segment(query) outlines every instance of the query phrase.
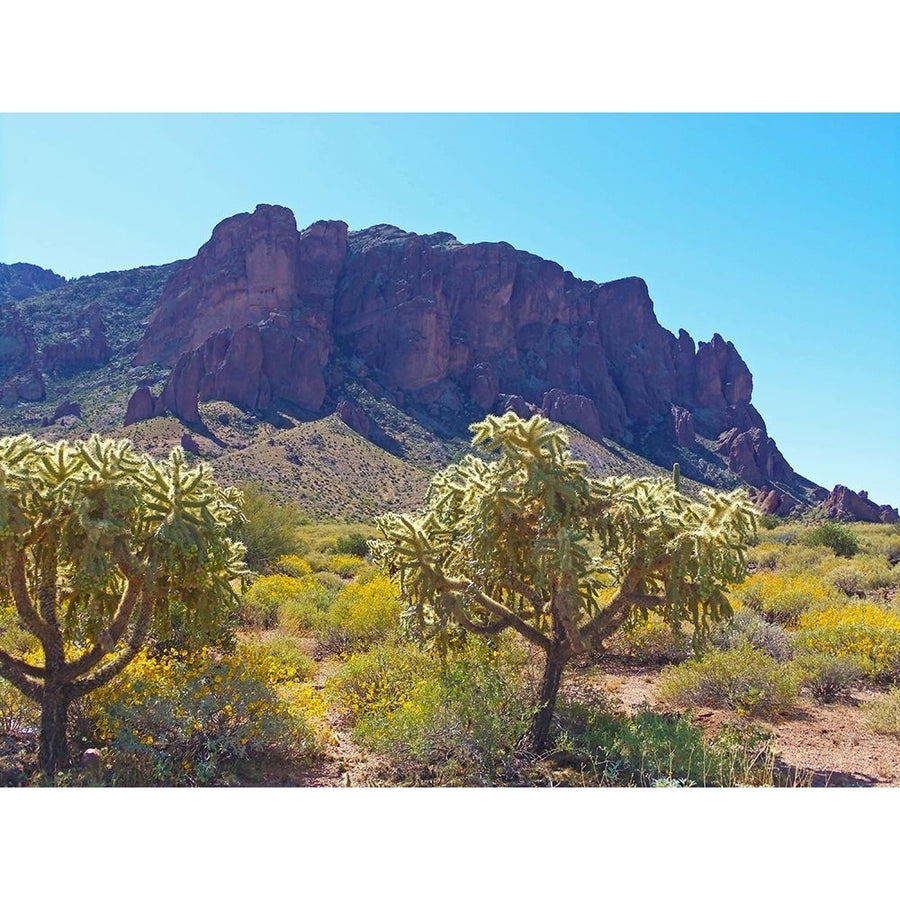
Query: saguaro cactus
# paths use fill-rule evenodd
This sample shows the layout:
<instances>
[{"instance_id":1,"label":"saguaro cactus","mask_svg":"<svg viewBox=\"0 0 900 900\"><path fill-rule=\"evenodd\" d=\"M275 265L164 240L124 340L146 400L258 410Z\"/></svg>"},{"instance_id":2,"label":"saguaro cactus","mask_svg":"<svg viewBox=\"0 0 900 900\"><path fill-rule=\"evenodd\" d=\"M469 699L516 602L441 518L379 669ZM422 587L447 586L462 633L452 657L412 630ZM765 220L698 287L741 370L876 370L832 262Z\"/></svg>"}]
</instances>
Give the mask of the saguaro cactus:
<instances>
[{"instance_id":1,"label":"saguaro cactus","mask_svg":"<svg viewBox=\"0 0 900 900\"><path fill-rule=\"evenodd\" d=\"M630 618L655 609L672 621L690 619L701 636L710 622L730 613L725 594L726 586L745 577L744 545L755 529L755 512L743 492L704 492L703 502L695 502L679 490L677 479L589 478L583 462L571 458L566 433L538 415L526 421L509 412L473 425L473 444L500 455L490 462L472 454L434 477L419 515L388 515L377 521L382 537L371 543L375 559L400 582L409 626L425 641L446 648L470 633L490 636L510 627L546 653L538 710L524 741L535 753L545 749L560 681L570 658L596 648ZM587 540L600 551L592 557Z\"/></svg>"},{"instance_id":2,"label":"saguaro cactus","mask_svg":"<svg viewBox=\"0 0 900 900\"><path fill-rule=\"evenodd\" d=\"M35 659L0 650L0 674L41 706L40 763L43 771L54 774L67 764L66 726L70 704L120 673L155 630L164 630L173 611L195 628L209 627L235 599L229 581L241 573L243 548L224 534L228 525L239 513L239 493L216 486L207 467L188 468L180 448L162 462L136 453L128 442L93 438L87 442L49 444L23 435L0 439L0 611L15 612L22 627L35 637L40 648Z\"/></svg>"}]
</instances>

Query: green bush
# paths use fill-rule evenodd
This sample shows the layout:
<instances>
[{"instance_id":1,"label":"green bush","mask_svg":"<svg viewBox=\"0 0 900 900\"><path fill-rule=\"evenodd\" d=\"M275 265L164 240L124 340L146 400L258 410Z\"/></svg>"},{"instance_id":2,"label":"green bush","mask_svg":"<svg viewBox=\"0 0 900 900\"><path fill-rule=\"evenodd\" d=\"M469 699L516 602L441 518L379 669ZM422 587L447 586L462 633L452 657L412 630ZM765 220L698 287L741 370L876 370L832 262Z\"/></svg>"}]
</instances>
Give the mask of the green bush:
<instances>
[{"instance_id":1,"label":"green bush","mask_svg":"<svg viewBox=\"0 0 900 900\"><path fill-rule=\"evenodd\" d=\"M338 714L351 725L385 716L406 702L416 686L423 678L437 670L437 662L410 643L378 644L366 652L353 654L326 683L326 694Z\"/></svg>"},{"instance_id":2,"label":"green bush","mask_svg":"<svg viewBox=\"0 0 900 900\"><path fill-rule=\"evenodd\" d=\"M824 653L807 652L797 657L792 664L800 686L808 688L813 696L819 701L827 703L846 696L864 677L865 661L859 657L849 656L834 656Z\"/></svg>"},{"instance_id":3,"label":"green bush","mask_svg":"<svg viewBox=\"0 0 900 900\"><path fill-rule=\"evenodd\" d=\"M239 609L240 621L245 627L271 629L279 625L296 633L306 633L317 632L326 626L328 619L327 613L333 603L336 592L324 586L315 576L309 575L297 578L285 575L262 575L241 598Z\"/></svg>"},{"instance_id":4,"label":"green bush","mask_svg":"<svg viewBox=\"0 0 900 900\"><path fill-rule=\"evenodd\" d=\"M734 710L749 715L764 715L782 712L795 702L797 695L797 684L790 671L775 661L762 650L745 645L732 650L711 652L705 656L664 670L656 693L663 702L686 707L704 706Z\"/></svg>"},{"instance_id":5,"label":"green bush","mask_svg":"<svg viewBox=\"0 0 900 900\"><path fill-rule=\"evenodd\" d=\"M870 728L878 733L900 738L900 688L895 687L884 697L869 700L861 704L866 723Z\"/></svg>"},{"instance_id":6,"label":"green bush","mask_svg":"<svg viewBox=\"0 0 900 900\"><path fill-rule=\"evenodd\" d=\"M680 628L672 626L656 613L651 612L646 618L640 618L617 631L606 643L607 650L641 664L672 662L678 662L687 658L691 651L691 639Z\"/></svg>"},{"instance_id":7,"label":"green bush","mask_svg":"<svg viewBox=\"0 0 900 900\"><path fill-rule=\"evenodd\" d=\"M354 732L362 743L389 759L394 767L408 778L415 778L424 770L434 779L446 784L490 784L503 775L517 743L534 712L529 691L522 686L519 676L523 665L516 652L494 650L481 644L471 644L463 654L447 661L445 666L426 675L411 688L403 701L381 715L364 717Z\"/></svg>"},{"instance_id":8,"label":"green bush","mask_svg":"<svg viewBox=\"0 0 900 900\"><path fill-rule=\"evenodd\" d=\"M254 484L243 484L241 488L243 495L242 518L231 527L231 535L247 547L245 560L247 567L258 571L266 569L276 558L301 553L302 546L297 535L297 529L304 521L303 512L293 504L283 504L275 501Z\"/></svg>"},{"instance_id":9,"label":"green bush","mask_svg":"<svg viewBox=\"0 0 900 900\"><path fill-rule=\"evenodd\" d=\"M558 746L564 747L569 755L582 753L599 784L649 786L731 786L772 783L774 758L770 735L753 726L727 725L711 740L706 739L700 729L684 716L656 712L644 707L631 716L610 712L606 706L586 707L580 704L563 704L560 717L566 733L557 737Z\"/></svg>"},{"instance_id":10,"label":"green bush","mask_svg":"<svg viewBox=\"0 0 900 900\"><path fill-rule=\"evenodd\" d=\"M24 733L37 733L40 721L40 707L5 679L0 678L0 735L18 736Z\"/></svg>"},{"instance_id":11,"label":"green bush","mask_svg":"<svg viewBox=\"0 0 900 900\"><path fill-rule=\"evenodd\" d=\"M828 547L834 551L835 555L849 558L855 555L859 550L859 538L849 526L840 524L836 522L826 522L810 528L802 537L802 542L811 547L822 546Z\"/></svg>"},{"instance_id":12,"label":"green bush","mask_svg":"<svg viewBox=\"0 0 900 900\"><path fill-rule=\"evenodd\" d=\"M336 554L351 555L364 558L368 555L368 549L367 538L362 534L358 532L354 532L347 535L339 536L334 543L334 550Z\"/></svg>"},{"instance_id":13,"label":"green bush","mask_svg":"<svg viewBox=\"0 0 900 900\"><path fill-rule=\"evenodd\" d=\"M270 631L259 639L242 642L237 651L242 660L250 666L254 673L268 684L278 684L295 681L307 681L315 675L317 668L315 661L305 654L290 635Z\"/></svg>"}]
</instances>

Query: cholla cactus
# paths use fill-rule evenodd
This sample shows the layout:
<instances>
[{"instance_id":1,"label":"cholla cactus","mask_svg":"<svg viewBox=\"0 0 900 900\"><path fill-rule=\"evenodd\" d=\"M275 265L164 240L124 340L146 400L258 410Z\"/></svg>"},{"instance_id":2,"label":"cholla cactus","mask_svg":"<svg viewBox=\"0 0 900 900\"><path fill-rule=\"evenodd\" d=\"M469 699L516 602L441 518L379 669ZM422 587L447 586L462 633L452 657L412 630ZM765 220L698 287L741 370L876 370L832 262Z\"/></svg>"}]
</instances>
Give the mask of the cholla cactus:
<instances>
[{"instance_id":1,"label":"cholla cactus","mask_svg":"<svg viewBox=\"0 0 900 900\"><path fill-rule=\"evenodd\" d=\"M702 637L711 622L731 613L725 595L726 587L743 579L745 571L744 544L755 531L755 512L744 493L703 491L703 502L695 502L681 492L677 479L589 478L583 462L571 458L566 433L538 415L525 422L511 412L473 424L474 445L500 454L490 462L470 455L436 475L432 482L422 511L416 515L389 515L377 520L382 537L372 543L374 558L401 583L408 625L423 639L445 649L469 632L489 636L511 627L547 654L539 707L525 742L536 752L544 750L562 673L569 659L597 647L631 617L655 610L670 620L691 620Z\"/></svg>"},{"instance_id":2,"label":"cholla cactus","mask_svg":"<svg viewBox=\"0 0 900 900\"><path fill-rule=\"evenodd\" d=\"M0 439L0 610L15 611L21 625L39 641L42 659L25 659L0 649L0 674L41 706L40 763L46 773L56 772L67 763L66 728L69 704L110 680L125 668L153 631L164 630L173 611L197 628L210 626L236 600L229 581L242 573L243 547L225 536L228 524L239 515L239 493L216 486L207 467L189 468L179 448L161 462L136 453L128 442L104 440L96 436L87 442L49 444L24 435Z\"/></svg>"}]
</instances>

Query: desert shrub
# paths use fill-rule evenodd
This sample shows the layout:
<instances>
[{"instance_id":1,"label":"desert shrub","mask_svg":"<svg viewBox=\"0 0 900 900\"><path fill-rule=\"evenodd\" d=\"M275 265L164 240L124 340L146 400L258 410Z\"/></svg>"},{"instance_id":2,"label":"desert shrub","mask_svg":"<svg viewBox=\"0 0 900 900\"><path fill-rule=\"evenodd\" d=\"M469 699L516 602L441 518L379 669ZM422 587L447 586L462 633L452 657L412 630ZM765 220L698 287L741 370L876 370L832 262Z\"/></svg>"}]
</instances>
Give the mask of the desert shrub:
<instances>
[{"instance_id":1,"label":"desert shrub","mask_svg":"<svg viewBox=\"0 0 900 900\"><path fill-rule=\"evenodd\" d=\"M296 554L302 550L296 529L305 521L301 510L293 504L276 502L255 484L242 484L241 488L243 495L242 518L231 527L232 536L247 546L245 561L248 567L255 570L262 570L279 557Z\"/></svg>"},{"instance_id":2,"label":"desert shrub","mask_svg":"<svg viewBox=\"0 0 900 900\"><path fill-rule=\"evenodd\" d=\"M343 590L347 583L345 579L336 573L322 570L313 573L313 578L324 588L329 591L335 596Z\"/></svg>"},{"instance_id":3,"label":"desert shrub","mask_svg":"<svg viewBox=\"0 0 900 900\"><path fill-rule=\"evenodd\" d=\"M866 723L870 728L878 733L900 738L900 688L891 688L887 696L866 701L862 704L862 708Z\"/></svg>"},{"instance_id":4,"label":"desert shrub","mask_svg":"<svg viewBox=\"0 0 900 900\"><path fill-rule=\"evenodd\" d=\"M437 662L412 644L398 642L378 645L367 651L350 656L344 664L326 683L326 692L336 711L349 723L354 725L364 719L382 718L409 700L410 695L421 679L437 670Z\"/></svg>"},{"instance_id":5,"label":"desert shrub","mask_svg":"<svg viewBox=\"0 0 900 900\"><path fill-rule=\"evenodd\" d=\"M736 610L733 617L717 624L710 634L710 643L719 650L732 650L746 644L761 650L777 661L782 662L789 660L793 654L793 647L791 637L783 627L777 624L768 622L750 607L743 607Z\"/></svg>"},{"instance_id":6,"label":"desert shrub","mask_svg":"<svg viewBox=\"0 0 900 900\"><path fill-rule=\"evenodd\" d=\"M832 585L812 574L786 574L763 572L753 576L732 592L734 598L762 614L768 621L791 626L807 610L826 606L839 600L840 596Z\"/></svg>"},{"instance_id":7,"label":"desert shrub","mask_svg":"<svg viewBox=\"0 0 900 900\"><path fill-rule=\"evenodd\" d=\"M281 633L269 633L259 639L242 642L238 648L238 654L254 676L270 685L296 681L306 681L313 677L316 671L316 663L304 653L291 636Z\"/></svg>"},{"instance_id":8,"label":"desert shrub","mask_svg":"<svg viewBox=\"0 0 900 900\"><path fill-rule=\"evenodd\" d=\"M863 573L859 566L851 563L847 563L836 567L830 571L826 577L828 582L848 596L855 595L863 590Z\"/></svg>"},{"instance_id":9,"label":"desert shrub","mask_svg":"<svg viewBox=\"0 0 900 900\"><path fill-rule=\"evenodd\" d=\"M829 548L822 546L810 546L802 543L786 546L779 559L778 571L786 575L805 576L822 576L840 563L840 559Z\"/></svg>"},{"instance_id":10,"label":"desert shrub","mask_svg":"<svg viewBox=\"0 0 900 900\"><path fill-rule=\"evenodd\" d=\"M607 641L606 646L608 650L638 663L678 662L687 658L691 651L691 639L681 629L672 626L656 613L651 612L646 618L641 617L618 631Z\"/></svg>"},{"instance_id":11,"label":"desert shrub","mask_svg":"<svg viewBox=\"0 0 900 900\"><path fill-rule=\"evenodd\" d=\"M285 575L270 575L259 577L240 598L238 613L240 623L246 627L261 629L270 629L277 626L279 604L297 594L301 588L301 580Z\"/></svg>"},{"instance_id":12,"label":"desert shrub","mask_svg":"<svg viewBox=\"0 0 900 900\"><path fill-rule=\"evenodd\" d=\"M142 652L130 665L127 673L91 695L95 738L105 745L115 764L110 778L116 783L177 785L227 783L236 777L244 765L270 752L313 754L318 746L314 727L302 707L282 700L275 688L255 675L252 666L237 656L214 657L203 653L152 656Z\"/></svg>"},{"instance_id":13,"label":"desert shrub","mask_svg":"<svg viewBox=\"0 0 900 900\"><path fill-rule=\"evenodd\" d=\"M644 706L631 716L611 712L605 705L587 707L581 704L565 704L561 710L561 721L567 732L557 738L558 744L577 759L581 752L600 784L648 786L731 786L772 783L774 758L771 737L758 727L747 725L725 725L713 739L705 738L701 729L683 715L656 712Z\"/></svg>"},{"instance_id":14,"label":"desert shrub","mask_svg":"<svg viewBox=\"0 0 900 900\"><path fill-rule=\"evenodd\" d=\"M773 530L783 524L783 520L778 516L771 514L763 514L759 516L758 523L760 527L770 531Z\"/></svg>"},{"instance_id":15,"label":"desert shrub","mask_svg":"<svg viewBox=\"0 0 900 900\"><path fill-rule=\"evenodd\" d=\"M836 522L825 522L808 529L802 537L802 542L811 547L823 546L832 549L837 556L850 557L854 556L859 550L859 539L850 527Z\"/></svg>"},{"instance_id":16,"label":"desert shrub","mask_svg":"<svg viewBox=\"0 0 900 900\"><path fill-rule=\"evenodd\" d=\"M298 633L312 632L323 628L327 622L327 613L337 592L326 587L314 576L293 577L285 575L268 575L258 578L247 592L241 597L239 612L241 623L247 627L269 629L280 625L289 630Z\"/></svg>"},{"instance_id":17,"label":"desert shrub","mask_svg":"<svg viewBox=\"0 0 900 900\"><path fill-rule=\"evenodd\" d=\"M317 574L302 579L302 586L299 591L279 604L279 623L287 630L296 634L309 634L318 635L327 625L329 619L328 613L339 591L322 583Z\"/></svg>"},{"instance_id":18,"label":"desert shrub","mask_svg":"<svg viewBox=\"0 0 900 900\"><path fill-rule=\"evenodd\" d=\"M297 578L312 574L312 567L306 560L295 554L281 556L274 560L271 567L274 573Z\"/></svg>"},{"instance_id":19,"label":"desert shrub","mask_svg":"<svg viewBox=\"0 0 900 900\"><path fill-rule=\"evenodd\" d=\"M880 679L896 677L900 672L900 617L873 604L859 603L804 614L800 619L794 641L798 652L810 652L827 654L834 657L855 657L862 660L865 673L869 678Z\"/></svg>"},{"instance_id":20,"label":"desert shrub","mask_svg":"<svg viewBox=\"0 0 900 900\"><path fill-rule=\"evenodd\" d=\"M493 782L506 759L512 755L518 740L534 712L532 694L523 686L519 676L523 666L516 652L502 651L480 644L471 644L464 653L448 660L445 666L435 669L413 685L402 701L382 714L365 716L358 725L355 734L364 745L387 757L398 770L410 778L426 767L443 783L482 784Z\"/></svg>"},{"instance_id":21,"label":"desert shrub","mask_svg":"<svg viewBox=\"0 0 900 900\"><path fill-rule=\"evenodd\" d=\"M336 598L329 612L327 625L320 633L320 642L327 649L333 652L364 649L391 636L398 636L401 607L399 589L388 577L377 573L365 580L347 585Z\"/></svg>"},{"instance_id":22,"label":"desert shrub","mask_svg":"<svg viewBox=\"0 0 900 900\"><path fill-rule=\"evenodd\" d=\"M336 553L329 555L325 555L323 561L323 567L325 570L347 578L358 575L361 571L369 566L365 559L356 555Z\"/></svg>"},{"instance_id":23,"label":"desert shrub","mask_svg":"<svg viewBox=\"0 0 900 900\"><path fill-rule=\"evenodd\" d=\"M776 569L783 554L783 546L775 542L769 541L750 548L747 556L749 565L764 570L772 570Z\"/></svg>"},{"instance_id":24,"label":"desert shrub","mask_svg":"<svg viewBox=\"0 0 900 900\"><path fill-rule=\"evenodd\" d=\"M834 656L825 653L809 652L797 657L792 664L800 686L808 689L817 700L827 703L845 696L856 686L864 676L865 664L861 658L848 655Z\"/></svg>"},{"instance_id":25,"label":"desert shrub","mask_svg":"<svg viewBox=\"0 0 900 900\"><path fill-rule=\"evenodd\" d=\"M353 532L347 535L342 535L337 538L334 543L334 550L336 554L349 555L365 558L369 553L367 539L363 534L357 532Z\"/></svg>"},{"instance_id":26,"label":"desert shrub","mask_svg":"<svg viewBox=\"0 0 900 900\"><path fill-rule=\"evenodd\" d=\"M657 692L659 699L666 703L684 707L703 706L728 709L751 715L775 714L789 708L797 698L797 685L790 671L772 659L768 654L754 647L743 645L733 650L713 651L702 657L665 670L662 675Z\"/></svg>"}]
</instances>

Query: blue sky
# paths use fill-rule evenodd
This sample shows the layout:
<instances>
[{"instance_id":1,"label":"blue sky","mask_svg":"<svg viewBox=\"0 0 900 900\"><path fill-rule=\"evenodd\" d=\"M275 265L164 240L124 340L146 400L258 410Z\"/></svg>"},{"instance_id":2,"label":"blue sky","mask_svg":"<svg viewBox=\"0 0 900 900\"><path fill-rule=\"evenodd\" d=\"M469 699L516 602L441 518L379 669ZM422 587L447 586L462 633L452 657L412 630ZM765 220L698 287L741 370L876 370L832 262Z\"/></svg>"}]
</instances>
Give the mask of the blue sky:
<instances>
[{"instance_id":1,"label":"blue sky","mask_svg":"<svg viewBox=\"0 0 900 900\"><path fill-rule=\"evenodd\" d=\"M300 227L320 218L343 219L354 229L385 221L416 232L450 231L463 241L500 241L554 260L581 277L601 281L636 274L646 279L662 326L707 341L715 330L735 343L754 375L754 402L793 468L829 488L840 481L880 502L900 503L900 169L900 118L896 115L605 114L481 115L92 115L0 115L0 262L32 262L70 277L190 257L221 219L266 201L293 208Z\"/></svg>"}]
</instances>

